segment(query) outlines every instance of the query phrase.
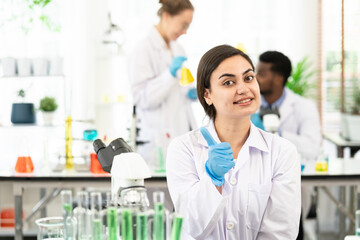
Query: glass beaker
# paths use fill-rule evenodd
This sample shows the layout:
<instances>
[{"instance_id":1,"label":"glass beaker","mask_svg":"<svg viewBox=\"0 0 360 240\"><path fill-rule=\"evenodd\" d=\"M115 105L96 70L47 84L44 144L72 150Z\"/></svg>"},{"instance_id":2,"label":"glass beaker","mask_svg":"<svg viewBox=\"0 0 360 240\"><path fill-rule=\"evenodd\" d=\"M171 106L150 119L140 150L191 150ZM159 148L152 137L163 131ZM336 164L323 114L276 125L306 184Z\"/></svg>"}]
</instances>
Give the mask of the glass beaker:
<instances>
[{"instance_id":1,"label":"glass beaker","mask_svg":"<svg viewBox=\"0 0 360 240\"><path fill-rule=\"evenodd\" d=\"M42 218L35 221L38 227L38 231L37 238L38 240L45 239L54 239L52 240L59 239L64 239L63 228L63 218L61 217L48 217L46 218Z\"/></svg>"}]
</instances>

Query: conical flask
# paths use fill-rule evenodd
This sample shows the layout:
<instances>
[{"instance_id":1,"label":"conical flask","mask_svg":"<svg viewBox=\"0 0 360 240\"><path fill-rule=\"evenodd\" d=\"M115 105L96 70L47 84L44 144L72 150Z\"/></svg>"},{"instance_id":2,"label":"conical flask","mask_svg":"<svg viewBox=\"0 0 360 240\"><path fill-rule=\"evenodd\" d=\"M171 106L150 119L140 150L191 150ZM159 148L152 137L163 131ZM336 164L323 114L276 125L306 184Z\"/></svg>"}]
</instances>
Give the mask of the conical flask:
<instances>
[{"instance_id":1,"label":"conical flask","mask_svg":"<svg viewBox=\"0 0 360 240\"><path fill-rule=\"evenodd\" d=\"M181 86L185 86L195 81L194 80L194 79L189 69L184 67L182 68L181 69L181 73L180 84Z\"/></svg>"},{"instance_id":2,"label":"conical flask","mask_svg":"<svg viewBox=\"0 0 360 240\"><path fill-rule=\"evenodd\" d=\"M26 137L21 141L20 146L20 150L15 167L15 171L19 173L29 173L33 172L34 168L32 160L29 154L28 147L28 141Z\"/></svg>"}]
</instances>

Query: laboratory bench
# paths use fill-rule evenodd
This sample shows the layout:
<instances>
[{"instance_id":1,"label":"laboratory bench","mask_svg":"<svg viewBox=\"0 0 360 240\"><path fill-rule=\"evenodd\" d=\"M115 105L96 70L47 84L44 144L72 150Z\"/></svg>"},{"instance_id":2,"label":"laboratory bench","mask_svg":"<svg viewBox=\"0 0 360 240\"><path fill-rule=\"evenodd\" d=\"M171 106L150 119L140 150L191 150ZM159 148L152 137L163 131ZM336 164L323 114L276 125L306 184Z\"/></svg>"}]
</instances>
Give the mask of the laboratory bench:
<instances>
[{"instance_id":1,"label":"laboratory bench","mask_svg":"<svg viewBox=\"0 0 360 240\"><path fill-rule=\"evenodd\" d=\"M11 182L13 190L15 207L15 239L19 240L26 236L27 230L23 235L23 221L21 215L23 207L23 195L24 191L32 188L51 189L50 194L42 193L43 196L37 205L34 207L35 211L43 209L53 196L56 196L62 189L83 188L89 187L102 189L109 192L111 185L111 179L110 174L95 174L87 172L63 171L61 172L54 172L50 174L33 173L29 174L17 174L0 172L0 181ZM332 200L343 214L349 218L352 223L354 220L354 212L351 208L348 210L343 201L332 195L328 189L331 186L349 186L356 190L357 194L354 196L355 200L360 191L360 160L335 158L329 160L328 171L320 173L315 171L315 162L310 161L306 164L301 176L302 185L307 186L316 186L323 190L330 200ZM149 189L153 188L157 189L162 188L167 188L165 173L154 173L152 178L145 179L145 186ZM27 218L31 217L32 212Z\"/></svg>"},{"instance_id":2,"label":"laboratory bench","mask_svg":"<svg viewBox=\"0 0 360 240\"><path fill-rule=\"evenodd\" d=\"M343 153L345 148L349 148L350 150L350 155L353 156L354 156L355 153L360 150L360 141L354 141L345 139L338 133L325 133L324 136L324 138L335 145L337 149L338 157L344 157Z\"/></svg>"},{"instance_id":3,"label":"laboratory bench","mask_svg":"<svg viewBox=\"0 0 360 240\"><path fill-rule=\"evenodd\" d=\"M64 171L60 172L53 172L46 174L44 174L37 172L27 174L23 174L10 172L0 172L0 182L11 182L13 190L15 211L15 234L13 229L12 231L16 240L22 239L25 235L23 232L23 221L22 217L23 207L23 195L24 191L33 188L38 188L42 189L42 197L33 209L32 213L26 217L29 219L37 212L44 209L47 203L48 203L59 194L62 189L84 188L88 187L102 189L105 191L110 191L111 185L111 177L109 173L101 174L96 174L89 172ZM145 187L148 189L162 189L167 188L165 173L154 173L152 178L145 179ZM9 234L9 230L1 230L0 234ZM47 194L45 189L51 189L51 193ZM28 230L25 234L29 234Z\"/></svg>"},{"instance_id":4,"label":"laboratory bench","mask_svg":"<svg viewBox=\"0 0 360 240\"><path fill-rule=\"evenodd\" d=\"M339 222L339 227L340 231L339 235L339 239L343 239L346 235L346 216L350 221L349 232L354 233L355 217L355 209L360 209L360 207L357 200L360 193L360 160L352 159L335 158L328 161L328 171L324 172L315 172L315 161L307 161L301 177L301 182L302 186L311 186L320 188L331 201L336 205L337 209L341 212ZM340 187L339 197L335 196L330 192L329 187ZM348 206L345 205L346 201L345 197L346 190L345 186L350 188L350 202Z\"/></svg>"}]
</instances>

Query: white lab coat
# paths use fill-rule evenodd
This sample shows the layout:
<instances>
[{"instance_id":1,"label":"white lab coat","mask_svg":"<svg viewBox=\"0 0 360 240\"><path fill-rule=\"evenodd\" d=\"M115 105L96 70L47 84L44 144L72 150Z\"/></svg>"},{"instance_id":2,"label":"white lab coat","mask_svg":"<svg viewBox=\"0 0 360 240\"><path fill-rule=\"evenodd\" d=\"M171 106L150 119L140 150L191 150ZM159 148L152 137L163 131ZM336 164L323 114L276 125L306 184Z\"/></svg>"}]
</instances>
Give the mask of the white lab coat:
<instances>
[{"instance_id":1,"label":"white lab coat","mask_svg":"<svg viewBox=\"0 0 360 240\"><path fill-rule=\"evenodd\" d=\"M174 137L185 133L189 131L191 127L195 128L195 121L190 108L190 100L186 96L188 89L179 85L179 79L172 76L169 70L173 57L178 56L186 56L183 48L175 41L170 41L170 49L168 49L165 42L155 27L153 27L145 39L141 41L135 51L130 57L130 72L131 88L134 105L136 105L137 117L138 121L137 126L140 130L137 140L150 143L138 146L137 150L148 162L152 167L155 163L157 152L156 147L161 146L163 152L166 152L168 142Z\"/></svg>"},{"instance_id":2,"label":"white lab coat","mask_svg":"<svg viewBox=\"0 0 360 240\"><path fill-rule=\"evenodd\" d=\"M286 93L285 98L279 109L280 113L280 124L278 129L281 133L281 136L287 139L291 142L296 145L298 152L302 156L304 161L316 161L321 151L321 142L322 140L319 114L314 103L307 99L294 93L286 87L285 89ZM302 197L302 204L303 218L306 218L311 206L311 199L312 187L307 187L303 186L301 189Z\"/></svg>"},{"instance_id":3,"label":"white lab coat","mask_svg":"<svg viewBox=\"0 0 360 240\"><path fill-rule=\"evenodd\" d=\"M321 149L321 141L322 141L320 125L319 114L314 103L309 100L294 93L287 88L285 88L286 94L285 98L279 109L280 113L280 124L278 129L281 133L281 136L287 139L291 142L296 145L298 151L302 157L313 160L317 158Z\"/></svg>"},{"instance_id":4,"label":"white lab coat","mask_svg":"<svg viewBox=\"0 0 360 240\"><path fill-rule=\"evenodd\" d=\"M205 170L205 164L208 158L208 145L198 129L173 140L169 146L167 158L167 180L169 191L177 212L184 216L184 226L182 239L226 239L249 240L256 239L263 240L289 240L296 239L299 227L300 211L300 164L295 146L283 138L263 131L251 124L250 134L238 155L235 167L225 174L225 181L222 194L218 192ZM207 128L216 141L220 143L212 121Z\"/></svg>"}]
</instances>

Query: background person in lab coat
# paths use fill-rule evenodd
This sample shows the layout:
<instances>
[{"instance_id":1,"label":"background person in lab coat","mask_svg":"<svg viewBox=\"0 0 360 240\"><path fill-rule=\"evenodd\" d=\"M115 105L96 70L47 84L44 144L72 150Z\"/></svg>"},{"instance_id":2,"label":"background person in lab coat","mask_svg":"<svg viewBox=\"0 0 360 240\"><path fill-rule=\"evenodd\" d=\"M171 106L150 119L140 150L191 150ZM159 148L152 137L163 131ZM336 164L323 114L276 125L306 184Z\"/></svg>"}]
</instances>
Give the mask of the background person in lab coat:
<instances>
[{"instance_id":1,"label":"background person in lab coat","mask_svg":"<svg viewBox=\"0 0 360 240\"><path fill-rule=\"evenodd\" d=\"M256 77L259 83L262 101L261 102L262 108L270 108L275 106L279 109L280 121L278 128L277 128L279 135L294 143L298 151L303 158L316 161L320 152L322 139L320 126L319 115L316 107L314 103L307 99L294 93L285 86L292 70L290 59L281 52L273 51L267 51L259 56L259 62L257 66L257 72ZM302 210L305 218L310 210L312 187L302 187ZM298 239L303 239L300 235Z\"/></svg>"},{"instance_id":2,"label":"background person in lab coat","mask_svg":"<svg viewBox=\"0 0 360 240\"><path fill-rule=\"evenodd\" d=\"M130 70L131 88L138 121L137 125L140 129L137 141L145 142L145 144L139 145L137 149L138 153L142 155L149 164L151 168L157 168L158 154L166 151L167 145L171 138L182 134L188 131L192 128L195 121L190 108L190 103L192 99L196 99L195 88L193 90L179 85L179 78L181 66L186 59L184 50L176 41L181 35L186 34L188 27L192 21L194 8L189 0L168 0L159 2L163 5L158 11L160 18L159 24L151 28L146 38L142 40L130 58Z\"/></svg>"},{"instance_id":3,"label":"background person in lab coat","mask_svg":"<svg viewBox=\"0 0 360 240\"><path fill-rule=\"evenodd\" d=\"M222 45L209 50L201 59L198 67L197 80L197 89L198 97L206 113L211 120L208 126L190 132L174 139L169 146L167 157L167 180L169 191L177 212L184 217L184 227L182 239L278 239L294 240L298 233L300 214L300 164L295 146L287 140L276 135L263 131L251 124L250 116L257 111L260 104L260 97L259 86L255 77L254 67L249 57L241 51L228 45Z\"/></svg>"}]
</instances>

